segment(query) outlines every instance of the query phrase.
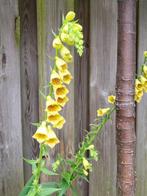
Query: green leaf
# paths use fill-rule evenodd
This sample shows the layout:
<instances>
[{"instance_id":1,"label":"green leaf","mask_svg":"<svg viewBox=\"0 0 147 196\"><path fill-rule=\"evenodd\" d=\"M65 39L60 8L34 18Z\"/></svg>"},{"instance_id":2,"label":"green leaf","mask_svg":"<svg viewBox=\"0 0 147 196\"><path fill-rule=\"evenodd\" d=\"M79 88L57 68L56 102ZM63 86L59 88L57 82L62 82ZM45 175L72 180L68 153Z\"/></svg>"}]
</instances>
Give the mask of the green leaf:
<instances>
[{"instance_id":1,"label":"green leaf","mask_svg":"<svg viewBox=\"0 0 147 196\"><path fill-rule=\"evenodd\" d=\"M58 174L54 172L49 170L46 168L41 168L41 171L45 174L51 176L58 175Z\"/></svg>"},{"instance_id":2,"label":"green leaf","mask_svg":"<svg viewBox=\"0 0 147 196\"><path fill-rule=\"evenodd\" d=\"M59 184L56 182L46 182L48 183L44 183L40 184L42 188L59 188Z\"/></svg>"},{"instance_id":3,"label":"green leaf","mask_svg":"<svg viewBox=\"0 0 147 196\"><path fill-rule=\"evenodd\" d=\"M41 124L42 123L30 123L34 126L39 127Z\"/></svg>"},{"instance_id":4,"label":"green leaf","mask_svg":"<svg viewBox=\"0 0 147 196\"><path fill-rule=\"evenodd\" d=\"M39 194L39 196L49 196L54 193L58 192L62 189L58 188L50 187L47 188L41 187Z\"/></svg>"},{"instance_id":5,"label":"green leaf","mask_svg":"<svg viewBox=\"0 0 147 196\"><path fill-rule=\"evenodd\" d=\"M33 165L37 163L37 160L32 160L23 158L25 162L27 162L29 164Z\"/></svg>"},{"instance_id":6,"label":"green leaf","mask_svg":"<svg viewBox=\"0 0 147 196\"><path fill-rule=\"evenodd\" d=\"M23 189L20 193L19 196L26 196L27 194L33 186L32 185L33 182L35 177L33 176L31 176L31 177L26 184Z\"/></svg>"}]
</instances>

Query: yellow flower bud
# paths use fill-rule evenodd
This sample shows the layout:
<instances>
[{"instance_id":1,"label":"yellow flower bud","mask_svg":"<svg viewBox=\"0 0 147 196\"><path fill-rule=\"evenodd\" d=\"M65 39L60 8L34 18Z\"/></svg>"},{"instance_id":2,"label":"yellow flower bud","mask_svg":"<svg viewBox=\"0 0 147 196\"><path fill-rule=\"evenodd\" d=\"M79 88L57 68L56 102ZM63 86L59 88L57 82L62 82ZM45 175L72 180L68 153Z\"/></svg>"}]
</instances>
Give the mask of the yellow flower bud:
<instances>
[{"instance_id":1,"label":"yellow flower bud","mask_svg":"<svg viewBox=\"0 0 147 196\"><path fill-rule=\"evenodd\" d=\"M89 163L87 159L84 157L83 160L83 165L85 170L91 169L92 166L91 163Z\"/></svg>"},{"instance_id":2,"label":"yellow flower bud","mask_svg":"<svg viewBox=\"0 0 147 196\"><path fill-rule=\"evenodd\" d=\"M64 42L66 42L69 36L69 35L65 33L61 33L61 40Z\"/></svg>"},{"instance_id":3,"label":"yellow flower bud","mask_svg":"<svg viewBox=\"0 0 147 196\"><path fill-rule=\"evenodd\" d=\"M74 30L77 31L75 30L79 31L82 31L83 29L83 27L79 24L75 23L77 24L74 24Z\"/></svg>"},{"instance_id":4,"label":"yellow flower bud","mask_svg":"<svg viewBox=\"0 0 147 196\"><path fill-rule=\"evenodd\" d=\"M61 41L59 37L56 37L53 41L53 45L52 43L53 48L58 49L59 49L63 46L62 45Z\"/></svg>"},{"instance_id":5,"label":"yellow flower bud","mask_svg":"<svg viewBox=\"0 0 147 196\"><path fill-rule=\"evenodd\" d=\"M97 116L100 117L98 116L103 116L111 109L109 108L101 108L97 110Z\"/></svg>"},{"instance_id":6,"label":"yellow flower bud","mask_svg":"<svg viewBox=\"0 0 147 196\"><path fill-rule=\"evenodd\" d=\"M66 62L62 59L58 57L56 57L55 61L57 68L61 71L63 71L68 68L68 66Z\"/></svg>"},{"instance_id":7,"label":"yellow flower bud","mask_svg":"<svg viewBox=\"0 0 147 196\"><path fill-rule=\"evenodd\" d=\"M112 95L108 96L108 102L112 104L114 104L116 99L116 97Z\"/></svg>"},{"instance_id":8,"label":"yellow flower bud","mask_svg":"<svg viewBox=\"0 0 147 196\"><path fill-rule=\"evenodd\" d=\"M75 13L73 11L69 11L66 16L67 17L65 17L67 21L72 21L75 17Z\"/></svg>"},{"instance_id":9,"label":"yellow flower bud","mask_svg":"<svg viewBox=\"0 0 147 196\"><path fill-rule=\"evenodd\" d=\"M143 65L142 69L145 76L147 79L147 65Z\"/></svg>"},{"instance_id":10,"label":"yellow flower bud","mask_svg":"<svg viewBox=\"0 0 147 196\"><path fill-rule=\"evenodd\" d=\"M83 168L83 172L85 176L88 176L88 172L84 169Z\"/></svg>"},{"instance_id":11,"label":"yellow flower bud","mask_svg":"<svg viewBox=\"0 0 147 196\"><path fill-rule=\"evenodd\" d=\"M144 51L144 57L147 57L147 51Z\"/></svg>"},{"instance_id":12,"label":"yellow flower bud","mask_svg":"<svg viewBox=\"0 0 147 196\"><path fill-rule=\"evenodd\" d=\"M139 96L135 95L134 100L138 103L141 101L142 97L137 97Z\"/></svg>"},{"instance_id":13,"label":"yellow flower bud","mask_svg":"<svg viewBox=\"0 0 147 196\"><path fill-rule=\"evenodd\" d=\"M68 33L69 28L67 23L65 26L64 25L62 30L64 33Z\"/></svg>"},{"instance_id":14,"label":"yellow flower bud","mask_svg":"<svg viewBox=\"0 0 147 196\"><path fill-rule=\"evenodd\" d=\"M72 56L70 53L70 52L66 47L62 47L60 51L61 56L64 60L65 61L68 63L72 62L73 57Z\"/></svg>"}]
</instances>

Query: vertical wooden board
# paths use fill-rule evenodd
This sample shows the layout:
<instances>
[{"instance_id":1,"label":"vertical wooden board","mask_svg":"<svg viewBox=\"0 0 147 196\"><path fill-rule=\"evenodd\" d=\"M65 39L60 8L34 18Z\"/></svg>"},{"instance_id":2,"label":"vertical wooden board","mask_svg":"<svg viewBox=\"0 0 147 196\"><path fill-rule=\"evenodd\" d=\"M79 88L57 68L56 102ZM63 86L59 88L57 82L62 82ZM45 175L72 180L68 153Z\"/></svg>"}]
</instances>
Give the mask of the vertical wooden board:
<instances>
[{"instance_id":1,"label":"vertical wooden board","mask_svg":"<svg viewBox=\"0 0 147 196\"><path fill-rule=\"evenodd\" d=\"M40 53L39 51L39 58L44 60L39 61L39 86L44 92L47 96L48 92L47 88L42 89L44 88L42 87L47 85L49 81L49 76L51 69L51 67L50 67L53 63L52 58L55 54L55 50L52 47L52 42L54 37L52 33L53 30L56 34L58 32L58 28L60 27L62 19L62 14L66 15L65 14L68 10L72 9L73 11L73 1L65 0L44 0L41 2L45 5L41 6L45 8L46 9L41 11L46 13L44 17L41 18L42 13L38 12L39 21L38 26L38 32L41 31L42 33L40 38L40 33L38 36L38 41L42 39L44 41L43 45L39 44L38 51L44 50ZM69 97L70 101L67 104L63 110L63 116L64 116L66 120L66 124L64 125L63 130L56 131L57 135L58 135L60 140L60 144L53 149L50 153L50 162L53 163L55 159L58 152L67 157L71 157L72 154L73 156L74 150L74 93L73 95L74 89L74 82L73 80L69 87L70 93L69 92ZM45 113L43 111L45 107L45 101L40 95L40 120L44 119L43 113ZM73 62L69 67L70 71L74 77L74 69ZM45 181L49 179L43 176L41 181Z\"/></svg>"},{"instance_id":2,"label":"vertical wooden board","mask_svg":"<svg viewBox=\"0 0 147 196\"><path fill-rule=\"evenodd\" d=\"M6 0L0 0L0 61L0 196L11 196L18 195L23 185L23 169L22 152L21 117L20 89L20 72L19 49L16 45L15 36L15 17L18 16L18 1L14 0L13 2L9 0L5 1Z\"/></svg>"},{"instance_id":3,"label":"vertical wooden board","mask_svg":"<svg viewBox=\"0 0 147 196\"><path fill-rule=\"evenodd\" d=\"M85 130L89 130L89 43L89 38L90 22L89 24L90 18L90 11L89 7L90 5L90 1L88 0L84 0L78 1L80 0L75 0L75 11L77 15L77 18L79 18L79 23L83 26L84 40L84 52L81 58L75 51L75 103L75 149L77 149L79 145L79 144L83 139L85 135ZM89 187L88 183L83 180L79 180L78 183L78 192L80 196L84 196L88 195L88 187Z\"/></svg>"},{"instance_id":4,"label":"vertical wooden board","mask_svg":"<svg viewBox=\"0 0 147 196\"><path fill-rule=\"evenodd\" d=\"M90 9L90 32L91 30L90 39L91 40L90 47L90 118L91 122L96 116L96 110L100 107L108 107L107 96L115 93L116 62L117 54L117 1L109 0L102 0L94 1L96 0L91 0ZM94 164L93 171L90 176L90 185L89 196L116 196L116 159L115 124L115 120L113 116L113 120L108 122L103 131L103 133L98 138L96 142L96 146L100 153L100 160Z\"/></svg>"},{"instance_id":5,"label":"vertical wooden board","mask_svg":"<svg viewBox=\"0 0 147 196\"><path fill-rule=\"evenodd\" d=\"M142 101L137 106L137 117L136 121L137 141L137 153L136 157L137 169L137 185L136 196L138 196L147 195L147 94L145 94ZM138 33L138 66L140 66L143 62L143 53L146 49L147 52L147 1L145 0L140 0L139 3L139 14Z\"/></svg>"},{"instance_id":6,"label":"vertical wooden board","mask_svg":"<svg viewBox=\"0 0 147 196\"><path fill-rule=\"evenodd\" d=\"M37 29L36 2L35 0L31 1L27 0L23 1L24 0L20 0L20 4L21 32L21 44L20 42L21 52L20 56L21 60L21 88L22 110L22 123L23 135L22 133L23 139L23 156L28 159L31 159L36 157L37 156L38 146L37 142L33 141L32 136L36 128L30 123L34 122L38 122L39 111L38 96L38 78L37 55ZM25 183L31 175L31 166L26 163L24 163L24 175Z\"/></svg>"}]
</instances>

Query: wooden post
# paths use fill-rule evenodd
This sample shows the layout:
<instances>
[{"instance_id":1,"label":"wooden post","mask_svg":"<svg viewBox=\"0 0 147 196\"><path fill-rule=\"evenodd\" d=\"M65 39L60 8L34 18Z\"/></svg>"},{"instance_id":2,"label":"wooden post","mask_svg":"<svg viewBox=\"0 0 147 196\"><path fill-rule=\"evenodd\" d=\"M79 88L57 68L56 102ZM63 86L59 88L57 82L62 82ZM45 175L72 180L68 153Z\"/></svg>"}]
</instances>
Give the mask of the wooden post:
<instances>
[{"instance_id":1,"label":"wooden post","mask_svg":"<svg viewBox=\"0 0 147 196\"><path fill-rule=\"evenodd\" d=\"M136 0L118 0L118 48L117 71L116 93L117 101L116 124L117 136L116 135L117 148L117 195L124 196L134 196L135 192L135 146L136 142L135 127L135 114L134 91L134 83L136 63Z\"/></svg>"},{"instance_id":2,"label":"wooden post","mask_svg":"<svg viewBox=\"0 0 147 196\"><path fill-rule=\"evenodd\" d=\"M33 140L32 137L33 134L36 129L31 123L34 122L38 122L39 111L38 104L38 76L37 49L37 31L36 4L36 0L31 0L33 1L27 0L20 0L20 19L21 29L20 49L20 53L21 75L21 89L22 111L22 130L23 144L23 156L26 158L31 159L36 157L37 156L38 148L38 143ZM31 166L26 163L24 163L24 173L25 183L31 175L32 171L31 170Z\"/></svg>"}]
</instances>

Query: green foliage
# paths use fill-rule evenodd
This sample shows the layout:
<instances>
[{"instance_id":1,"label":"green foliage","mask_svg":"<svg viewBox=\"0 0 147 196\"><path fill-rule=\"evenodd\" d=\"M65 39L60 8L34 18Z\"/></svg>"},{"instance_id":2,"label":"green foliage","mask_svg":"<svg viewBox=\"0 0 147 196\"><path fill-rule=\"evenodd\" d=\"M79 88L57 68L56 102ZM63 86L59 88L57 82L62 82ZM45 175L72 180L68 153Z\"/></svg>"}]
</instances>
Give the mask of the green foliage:
<instances>
[{"instance_id":1,"label":"green foliage","mask_svg":"<svg viewBox=\"0 0 147 196\"><path fill-rule=\"evenodd\" d=\"M33 186L33 182L35 177L33 175L28 181L21 192L20 192L19 196L26 196L30 190L31 190Z\"/></svg>"}]
</instances>

